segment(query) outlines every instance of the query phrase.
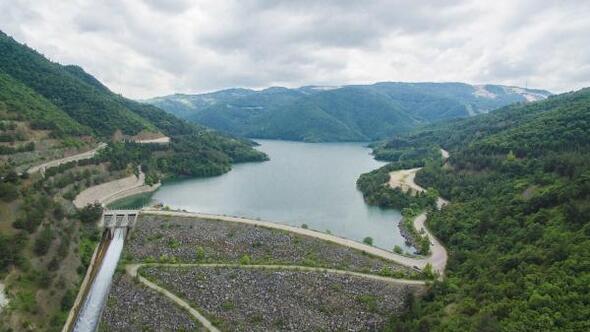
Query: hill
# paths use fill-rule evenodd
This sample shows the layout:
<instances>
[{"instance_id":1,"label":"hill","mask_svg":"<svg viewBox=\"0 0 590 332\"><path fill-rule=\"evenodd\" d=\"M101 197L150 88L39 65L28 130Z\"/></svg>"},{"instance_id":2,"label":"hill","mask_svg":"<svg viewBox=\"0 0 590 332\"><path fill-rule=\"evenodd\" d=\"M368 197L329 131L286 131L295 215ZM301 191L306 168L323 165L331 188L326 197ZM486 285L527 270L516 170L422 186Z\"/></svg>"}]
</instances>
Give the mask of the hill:
<instances>
[{"instance_id":1,"label":"hill","mask_svg":"<svg viewBox=\"0 0 590 332\"><path fill-rule=\"evenodd\" d=\"M412 198L393 194L383 186L389 170L409 166L424 166L415 178L421 186L435 189L452 204L429 215L428 225L440 240L448 246L449 262L445 280L434 284L430 294L414 303L403 320L391 323L391 330L417 331L422 330L518 331L539 330L547 331L586 330L590 329L588 292L590 244L590 88L552 97L547 100L523 105L509 106L488 114L431 125L410 134L397 137L376 148L376 152L395 161L382 169L363 175L358 183L368 201L383 206L394 206L402 203L411 204ZM434 152L441 146L450 151L450 158L446 164Z\"/></svg>"},{"instance_id":2,"label":"hill","mask_svg":"<svg viewBox=\"0 0 590 332\"><path fill-rule=\"evenodd\" d=\"M0 83L3 87L0 102L10 107L10 111L17 113L25 120L32 121L34 126L39 127L39 123L43 121L45 129L60 129L58 134L54 131L53 135L70 134L75 136L90 135L97 140L110 140L115 133L131 139L138 134L147 132L162 133L173 138L172 148L186 153L186 145L192 145L196 155L211 154L219 154L217 161L224 163L218 169L229 169L229 163L255 159L262 160L263 156L251 149L251 143L220 134L195 124L190 124L153 106L142 104L113 93L99 81L79 67L72 65L64 66L50 61L34 50L17 42L0 31ZM210 160L202 162L210 165Z\"/></svg>"},{"instance_id":3,"label":"hill","mask_svg":"<svg viewBox=\"0 0 590 332\"><path fill-rule=\"evenodd\" d=\"M354 85L338 87L309 86L293 89L274 87L259 91L243 89L233 89L198 95L175 95L153 98L146 101L182 118L233 134L246 137L283 139L316 142L321 141L370 141L409 131L419 125L446 119L465 117L486 112L509 104L543 99L551 94L546 91L496 85L471 85L460 83L403 83L385 82L371 85Z\"/></svg>"}]
</instances>

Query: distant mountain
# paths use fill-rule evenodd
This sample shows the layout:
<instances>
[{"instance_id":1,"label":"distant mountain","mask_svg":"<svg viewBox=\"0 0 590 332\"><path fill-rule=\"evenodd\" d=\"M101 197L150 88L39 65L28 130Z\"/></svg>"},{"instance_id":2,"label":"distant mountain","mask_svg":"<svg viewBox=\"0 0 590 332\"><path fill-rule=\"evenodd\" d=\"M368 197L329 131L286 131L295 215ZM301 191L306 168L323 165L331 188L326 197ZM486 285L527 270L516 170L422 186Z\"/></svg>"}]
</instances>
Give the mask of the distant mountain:
<instances>
[{"instance_id":1,"label":"distant mountain","mask_svg":"<svg viewBox=\"0 0 590 332\"><path fill-rule=\"evenodd\" d=\"M203 94L178 94L144 100L184 119L236 135L255 138L267 138L306 141L361 141L381 139L413 129L418 125L446 119L465 117L486 112L513 103L542 100L551 95L549 91L497 85L472 85L461 83L406 83L385 82L369 85L325 86L307 86L295 89L273 87L259 91L244 89L232 89Z\"/></svg>"}]
</instances>

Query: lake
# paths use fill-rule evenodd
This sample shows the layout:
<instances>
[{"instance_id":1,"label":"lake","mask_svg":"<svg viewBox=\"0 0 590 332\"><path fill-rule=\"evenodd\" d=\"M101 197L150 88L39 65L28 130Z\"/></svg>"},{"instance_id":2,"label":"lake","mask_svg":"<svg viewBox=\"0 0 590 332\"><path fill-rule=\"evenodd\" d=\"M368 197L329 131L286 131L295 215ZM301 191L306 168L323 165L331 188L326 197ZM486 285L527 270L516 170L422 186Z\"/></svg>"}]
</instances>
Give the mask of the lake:
<instances>
[{"instance_id":1,"label":"lake","mask_svg":"<svg viewBox=\"0 0 590 332\"><path fill-rule=\"evenodd\" d=\"M330 232L336 235L360 241L369 236L373 238L375 246L390 250L397 244L409 251L414 251L405 245L397 226L401 216L399 212L394 210L385 210L365 204L361 194L356 188L356 179L363 173L377 168L385 164L373 159L368 148L363 143L306 143L270 140L257 140L260 145L258 149L268 154L270 161L258 163L249 163L234 165L233 170L219 177L186 179L165 182L152 198L172 208L200 212L254 218L297 226L305 224L311 229Z\"/></svg>"}]
</instances>

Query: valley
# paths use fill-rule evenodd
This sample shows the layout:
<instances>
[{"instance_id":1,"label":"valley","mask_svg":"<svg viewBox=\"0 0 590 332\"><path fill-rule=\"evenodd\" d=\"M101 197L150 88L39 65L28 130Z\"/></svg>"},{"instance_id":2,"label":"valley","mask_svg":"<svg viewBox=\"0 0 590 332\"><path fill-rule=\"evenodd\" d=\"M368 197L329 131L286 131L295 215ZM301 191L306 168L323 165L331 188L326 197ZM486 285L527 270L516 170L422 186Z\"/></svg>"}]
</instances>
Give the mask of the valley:
<instances>
[{"instance_id":1,"label":"valley","mask_svg":"<svg viewBox=\"0 0 590 332\"><path fill-rule=\"evenodd\" d=\"M18 2L0 4L0 332L273 331L499 332L510 331L590 331L590 90L587 37L589 5L578 2L481 2L468 0L449 3L430 1L312 2L214 1Z\"/></svg>"}]
</instances>

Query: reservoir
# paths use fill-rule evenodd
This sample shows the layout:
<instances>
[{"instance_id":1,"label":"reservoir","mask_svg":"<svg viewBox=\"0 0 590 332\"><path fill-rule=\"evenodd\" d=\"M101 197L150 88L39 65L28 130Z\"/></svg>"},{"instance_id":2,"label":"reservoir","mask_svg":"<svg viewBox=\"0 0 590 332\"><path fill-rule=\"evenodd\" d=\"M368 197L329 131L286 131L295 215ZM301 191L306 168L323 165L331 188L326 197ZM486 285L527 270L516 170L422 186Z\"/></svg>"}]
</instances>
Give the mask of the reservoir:
<instances>
[{"instance_id":1,"label":"reservoir","mask_svg":"<svg viewBox=\"0 0 590 332\"><path fill-rule=\"evenodd\" d=\"M172 208L198 212L254 218L297 226L305 224L311 229L330 232L335 235L359 241L368 236L373 238L375 246L390 250L396 245L413 252L413 250L406 246L397 226L401 216L397 210L385 210L367 205L364 201L362 195L356 188L356 180L361 174L380 167L385 163L374 160L364 143L306 143L270 140L256 140L260 145L258 149L266 153L270 157L270 161L234 165L232 171L218 177L177 180L165 182L152 198Z\"/></svg>"}]
</instances>

